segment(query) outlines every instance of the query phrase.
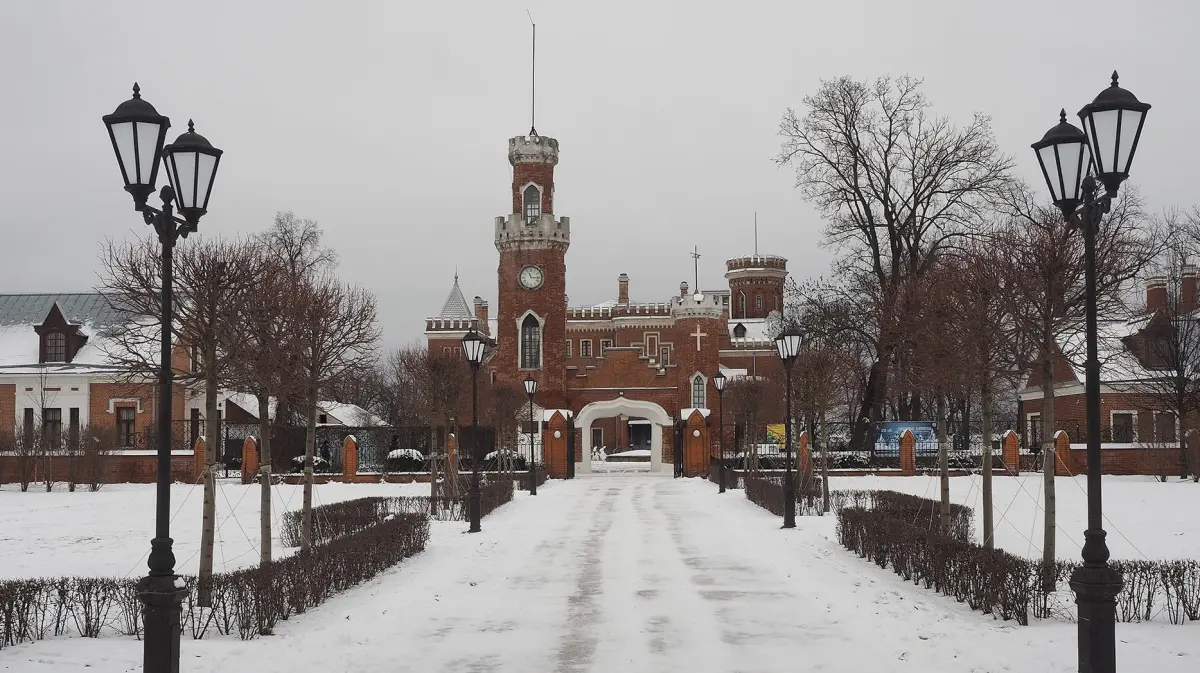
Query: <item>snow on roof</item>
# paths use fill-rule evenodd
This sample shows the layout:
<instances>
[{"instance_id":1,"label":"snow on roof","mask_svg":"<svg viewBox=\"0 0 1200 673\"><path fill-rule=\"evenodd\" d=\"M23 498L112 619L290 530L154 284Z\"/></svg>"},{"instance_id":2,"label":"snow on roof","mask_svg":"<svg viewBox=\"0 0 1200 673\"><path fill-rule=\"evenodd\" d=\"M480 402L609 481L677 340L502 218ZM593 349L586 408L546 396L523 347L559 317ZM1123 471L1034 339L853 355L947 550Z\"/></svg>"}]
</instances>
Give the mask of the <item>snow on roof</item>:
<instances>
[{"instance_id":1,"label":"snow on roof","mask_svg":"<svg viewBox=\"0 0 1200 673\"><path fill-rule=\"evenodd\" d=\"M44 293L40 294L0 294L0 326L25 325L32 326L42 324L54 304L58 304L65 318L72 324L90 324L100 326L107 326L124 320L125 316L115 308L107 297L99 293L71 293L61 294Z\"/></svg>"},{"instance_id":2,"label":"snow on roof","mask_svg":"<svg viewBox=\"0 0 1200 673\"><path fill-rule=\"evenodd\" d=\"M709 409L705 408L685 408L680 410L681 418L685 420L691 416L694 411L699 411L703 417L707 418L711 413Z\"/></svg>"},{"instance_id":3,"label":"snow on roof","mask_svg":"<svg viewBox=\"0 0 1200 673\"><path fill-rule=\"evenodd\" d=\"M766 318L752 318L730 319L727 326L731 344L735 346L746 344L757 344L773 340L773 331L779 321L778 317L770 317ZM744 337L737 337L736 332L739 325L745 329Z\"/></svg>"},{"instance_id":4,"label":"snow on roof","mask_svg":"<svg viewBox=\"0 0 1200 673\"><path fill-rule=\"evenodd\" d=\"M357 405L352 404L322 401L318 403L318 408L328 416L338 421L341 425L352 427L376 427L388 425L384 419ZM329 425L337 425L337 423L325 423Z\"/></svg>"},{"instance_id":5,"label":"snow on roof","mask_svg":"<svg viewBox=\"0 0 1200 673\"><path fill-rule=\"evenodd\" d=\"M731 379L736 378L748 376L748 370L740 368L731 368L724 365L719 365L719 371L726 376L727 379Z\"/></svg>"},{"instance_id":6,"label":"snow on roof","mask_svg":"<svg viewBox=\"0 0 1200 673\"><path fill-rule=\"evenodd\" d=\"M442 318L471 318L475 317L460 288L457 274L455 274L453 286L443 306L441 311L437 317Z\"/></svg>"},{"instance_id":7,"label":"snow on roof","mask_svg":"<svg viewBox=\"0 0 1200 673\"><path fill-rule=\"evenodd\" d=\"M253 416L257 417L259 410L259 402L257 396L252 394L233 391L229 391L223 390L218 393L218 398L232 403ZM277 401L275 397L268 397L268 409L269 419L274 419L276 410Z\"/></svg>"}]
</instances>

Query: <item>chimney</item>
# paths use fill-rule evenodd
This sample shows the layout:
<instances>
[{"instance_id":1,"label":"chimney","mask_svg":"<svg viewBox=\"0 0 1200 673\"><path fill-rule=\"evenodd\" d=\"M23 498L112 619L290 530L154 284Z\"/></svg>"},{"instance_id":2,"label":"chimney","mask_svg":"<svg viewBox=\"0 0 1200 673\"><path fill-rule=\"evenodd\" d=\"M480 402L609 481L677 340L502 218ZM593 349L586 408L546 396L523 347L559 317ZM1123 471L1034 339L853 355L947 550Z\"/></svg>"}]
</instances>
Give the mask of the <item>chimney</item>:
<instances>
[{"instance_id":1,"label":"chimney","mask_svg":"<svg viewBox=\"0 0 1200 673\"><path fill-rule=\"evenodd\" d=\"M474 296L474 309L475 315L478 325L478 330L486 336L491 336L488 320L488 303L478 296Z\"/></svg>"},{"instance_id":2,"label":"chimney","mask_svg":"<svg viewBox=\"0 0 1200 673\"><path fill-rule=\"evenodd\" d=\"M1159 276L1148 278L1146 286L1146 307L1148 312L1152 312L1166 309L1167 305L1167 281L1165 277Z\"/></svg>"},{"instance_id":3,"label":"chimney","mask_svg":"<svg viewBox=\"0 0 1200 673\"><path fill-rule=\"evenodd\" d=\"M1180 311L1188 314L1198 308L1198 299L1197 295L1198 283L1198 276L1200 276L1200 269L1192 265L1184 265L1182 269L1181 280Z\"/></svg>"},{"instance_id":4,"label":"chimney","mask_svg":"<svg viewBox=\"0 0 1200 673\"><path fill-rule=\"evenodd\" d=\"M618 278L618 304L623 305L629 305L629 278L627 274L621 273Z\"/></svg>"},{"instance_id":5,"label":"chimney","mask_svg":"<svg viewBox=\"0 0 1200 673\"><path fill-rule=\"evenodd\" d=\"M687 282L685 281L680 283L680 298L686 298L688 295L689 286Z\"/></svg>"}]
</instances>

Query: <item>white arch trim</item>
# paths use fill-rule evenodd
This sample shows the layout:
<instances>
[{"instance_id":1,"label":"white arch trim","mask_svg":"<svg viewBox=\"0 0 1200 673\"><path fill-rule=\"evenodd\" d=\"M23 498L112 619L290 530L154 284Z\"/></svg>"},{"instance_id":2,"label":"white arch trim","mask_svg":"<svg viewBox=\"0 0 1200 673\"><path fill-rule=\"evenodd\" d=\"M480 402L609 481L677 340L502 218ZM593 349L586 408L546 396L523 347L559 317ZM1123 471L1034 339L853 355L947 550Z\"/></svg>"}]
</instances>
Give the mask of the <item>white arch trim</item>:
<instances>
[{"instance_id":1,"label":"white arch trim","mask_svg":"<svg viewBox=\"0 0 1200 673\"><path fill-rule=\"evenodd\" d=\"M576 417L576 427L582 429L582 449L579 454L576 471L586 473L591 471L591 425L595 420L622 415L642 417L647 419L657 426L651 433L651 472L659 472L663 470L662 452L662 428L672 426L673 422L671 418L662 407L652 402L620 397L612 400L596 402L585 405Z\"/></svg>"}]
</instances>

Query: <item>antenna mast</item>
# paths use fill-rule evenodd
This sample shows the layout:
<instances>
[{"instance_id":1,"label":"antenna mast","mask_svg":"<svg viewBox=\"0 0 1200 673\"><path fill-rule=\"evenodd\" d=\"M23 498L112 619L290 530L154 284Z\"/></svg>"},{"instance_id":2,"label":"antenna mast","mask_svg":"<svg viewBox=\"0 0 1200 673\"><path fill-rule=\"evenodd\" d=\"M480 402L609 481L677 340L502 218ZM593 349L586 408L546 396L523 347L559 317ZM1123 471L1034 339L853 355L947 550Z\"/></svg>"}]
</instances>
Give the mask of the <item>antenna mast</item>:
<instances>
[{"instance_id":1,"label":"antenna mast","mask_svg":"<svg viewBox=\"0 0 1200 673\"><path fill-rule=\"evenodd\" d=\"M758 235L757 218L757 214L754 210L754 253L757 257L758 253Z\"/></svg>"},{"instance_id":2,"label":"antenna mast","mask_svg":"<svg viewBox=\"0 0 1200 673\"><path fill-rule=\"evenodd\" d=\"M536 26L528 9L526 10L530 20L532 29L531 73L531 127L530 136L537 136L535 125L536 105Z\"/></svg>"}]
</instances>

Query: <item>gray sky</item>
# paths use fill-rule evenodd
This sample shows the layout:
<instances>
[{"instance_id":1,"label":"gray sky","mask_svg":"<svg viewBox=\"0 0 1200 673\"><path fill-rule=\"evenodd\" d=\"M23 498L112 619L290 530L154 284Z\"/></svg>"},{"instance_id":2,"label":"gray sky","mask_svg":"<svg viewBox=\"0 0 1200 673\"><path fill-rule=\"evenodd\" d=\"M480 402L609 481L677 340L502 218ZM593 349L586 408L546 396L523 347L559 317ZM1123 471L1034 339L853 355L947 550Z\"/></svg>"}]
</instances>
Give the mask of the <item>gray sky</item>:
<instances>
[{"instance_id":1,"label":"gray sky","mask_svg":"<svg viewBox=\"0 0 1200 673\"><path fill-rule=\"evenodd\" d=\"M822 273L832 252L819 246L820 220L794 190L792 172L774 166L779 117L827 78L920 75L937 111L965 121L975 109L991 114L998 142L1043 189L1029 145L1054 124L1060 106L1073 113L1107 85L1111 69L1120 69L1122 84L1152 106L1132 176L1153 207L1196 204L1194 160L1200 153L1194 121L1200 99L1194 29L1200 22L1200 2L1178 1L950 0L799 2L513 2L133 1L110 2L6 0L0 9L0 222L7 233L0 292L87 290L95 285L99 241L146 232L124 191L100 117L128 97L132 81L173 125L169 139L186 129L187 119L225 153L202 231L226 234L261 230L280 209L319 221L342 258L341 276L375 291L388 348L418 339L425 317L439 311L457 265L465 293L495 301L497 256L492 243L493 218L511 209L507 139L529 129L529 8L539 25L537 129L562 143L555 198L556 213L573 219L567 286L572 305L615 296L617 274L628 272L634 300L663 300L692 275L691 246L701 249L701 286L723 286L723 259L752 250L752 212L758 210L761 252L785 255L797 277Z\"/></svg>"}]
</instances>

